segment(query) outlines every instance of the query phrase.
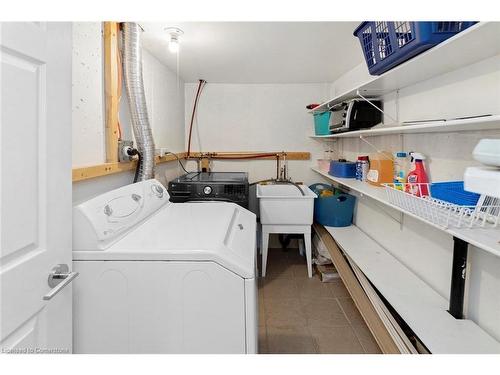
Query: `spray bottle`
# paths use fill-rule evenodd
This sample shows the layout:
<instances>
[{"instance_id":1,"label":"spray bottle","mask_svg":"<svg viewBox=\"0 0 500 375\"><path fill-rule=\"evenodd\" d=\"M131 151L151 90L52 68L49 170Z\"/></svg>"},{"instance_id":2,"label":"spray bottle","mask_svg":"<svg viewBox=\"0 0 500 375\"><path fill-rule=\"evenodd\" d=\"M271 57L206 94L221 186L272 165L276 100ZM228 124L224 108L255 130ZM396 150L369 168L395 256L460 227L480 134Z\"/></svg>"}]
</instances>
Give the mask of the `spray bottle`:
<instances>
[{"instance_id":1,"label":"spray bottle","mask_svg":"<svg viewBox=\"0 0 500 375\"><path fill-rule=\"evenodd\" d=\"M418 196L429 196L428 186L427 185L429 181L423 162L425 160L425 156L419 153L414 152L410 152L412 166L411 170L408 174L407 179L408 184L406 187L406 192Z\"/></svg>"}]
</instances>

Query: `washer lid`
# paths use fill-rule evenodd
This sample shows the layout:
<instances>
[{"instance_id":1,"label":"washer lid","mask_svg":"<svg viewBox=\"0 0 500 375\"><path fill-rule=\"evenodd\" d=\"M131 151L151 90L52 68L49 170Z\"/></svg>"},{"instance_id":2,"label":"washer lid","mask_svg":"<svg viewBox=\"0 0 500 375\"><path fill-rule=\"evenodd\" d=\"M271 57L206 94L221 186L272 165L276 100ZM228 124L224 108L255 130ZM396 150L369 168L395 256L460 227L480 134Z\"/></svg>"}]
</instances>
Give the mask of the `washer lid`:
<instances>
[{"instance_id":1,"label":"washer lid","mask_svg":"<svg viewBox=\"0 0 500 375\"><path fill-rule=\"evenodd\" d=\"M156 214L108 248L102 251L74 251L74 260L145 260L168 261L213 261L245 278L256 278L255 270L256 246L256 218L254 214L233 203L204 202L202 203L171 203L159 210Z\"/></svg>"}]
</instances>

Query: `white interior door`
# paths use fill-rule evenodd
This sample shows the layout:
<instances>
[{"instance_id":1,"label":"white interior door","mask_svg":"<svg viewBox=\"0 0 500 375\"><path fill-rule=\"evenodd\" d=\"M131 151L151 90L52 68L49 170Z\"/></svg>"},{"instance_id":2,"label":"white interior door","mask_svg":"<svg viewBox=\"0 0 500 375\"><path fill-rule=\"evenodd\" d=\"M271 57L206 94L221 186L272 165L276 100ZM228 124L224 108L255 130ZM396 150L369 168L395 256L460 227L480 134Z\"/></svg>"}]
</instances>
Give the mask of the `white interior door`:
<instances>
[{"instance_id":1,"label":"white interior door","mask_svg":"<svg viewBox=\"0 0 500 375\"><path fill-rule=\"evenodd\" d=\"M48 285L48 275L56 264L65 264L71 267L71 103L71 23L0 23L0 81L1 85L0 168L0 351L5 352L72 352L72 302L71 285L66 274L60 276L52 285L59 284L60 292L46 301L42 297L57 290Z\"/></svg>"}]
</instances>

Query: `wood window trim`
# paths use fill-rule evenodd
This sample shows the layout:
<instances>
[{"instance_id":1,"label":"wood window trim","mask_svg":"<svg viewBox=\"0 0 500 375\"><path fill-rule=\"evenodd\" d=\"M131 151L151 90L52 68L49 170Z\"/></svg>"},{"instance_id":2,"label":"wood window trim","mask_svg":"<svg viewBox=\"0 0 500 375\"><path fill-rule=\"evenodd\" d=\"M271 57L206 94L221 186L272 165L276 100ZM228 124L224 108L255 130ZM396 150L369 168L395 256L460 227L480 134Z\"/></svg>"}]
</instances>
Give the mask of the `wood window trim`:
<instances>
[{"instance_id":1,"label":"wood window trim","mask_svg":"<svg viewBox=\"0 0 500 375\"><path fill-rule=\"evenodd\" d=\"M119 35L119 24L116 22L104 22L103 27L104 72L105 90L105 141L106 163L114 163L118 162L118 143L120 135L119 126L119 102L121 93L120 80L120 73L121 75L118 39Z\"/></svg>"},{"instance_id":2,"label":"wood window trim","mask_svg":"<svg viewBox=\"0 0 500 375\"><path fill-rule=\"evenodd\" d=\"M131 162L114 162L75 168L72 169L72 181L75 182L91 179L123 172L135 170L137 164L136 160ZM177 160L178 159L174 156L170 154L162 157L156 156L155 159L155 164L160 164ZM186 155L185 151L176 154L179 159L184 159Z\"/></svg>"}]
</instances>

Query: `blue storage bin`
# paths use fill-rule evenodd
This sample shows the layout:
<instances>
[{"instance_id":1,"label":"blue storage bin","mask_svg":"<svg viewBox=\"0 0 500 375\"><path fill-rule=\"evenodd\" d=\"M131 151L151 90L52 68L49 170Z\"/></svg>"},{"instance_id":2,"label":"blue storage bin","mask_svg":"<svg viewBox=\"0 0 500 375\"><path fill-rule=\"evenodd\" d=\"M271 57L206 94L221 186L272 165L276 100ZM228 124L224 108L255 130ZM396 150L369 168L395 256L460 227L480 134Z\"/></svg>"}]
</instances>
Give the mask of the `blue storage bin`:
<instances>
[{"instance_id":1,"label":"blue storage bin","mask_svg":"<svg viewBox=\"0 0 500 375\"><path fill-rule=\"evenodd\" d=\"M475 206L480 198L480 195L475 193L469 192L464 190L464 181L453 181L451 182L445 182L433 183L430 185L431 193L431 197L462 206Z\"/></svg>"},{"instance_id":2,"label":"blue storage bin","mask_svg":"<svg viewBox=\"0 0 500 375\"><path fill-rule=\"evenodd\" d=\"M315 191L318 196L314 203L314 221L322 225L337 227L351 226L352 222L355 203L355 197L344 193L336 192L334 196L324 197L320 197L321 190L325 189L329 189L333 191L336 191L332 186L318 183L310 186L311 190Z\"/></svg>"},{"instance_id":3,"label":"blue storage bin","mask_svg":"<svg viewBox=\"0 0 500 375\"><path fill-rule=\"evenodd\" d=\"M359 39L370 74L375 75L379 75L389 70L407 60L442 42L476 23L472 21L430 22L395 21L367 21L360 24L353 34Z\"/></svg>"},{"instance_id":4,"label":"blue storage bin","mask_svg":"<svg viewBox=\"0 0 500 375\"><path fill-rule=\"evenodd\" d=\"M355 178L356 176L356 163L354 162L343 161L339 161L331 160L330 165L329 174L336 177L347 178Z\"/></svg>"},{"instance_id":5,"label":"blue storage bin","mask_svg":"<svg viewBox=\"0 0 500 375\"><path fill-rule=\"evenodd\" d=\"M314 115L315 135L329 135L330 133L329 126L329 122L331 113L332 112L328 111L327 112L319 113L314 113Z\"/></svg>"}]
</instances>

